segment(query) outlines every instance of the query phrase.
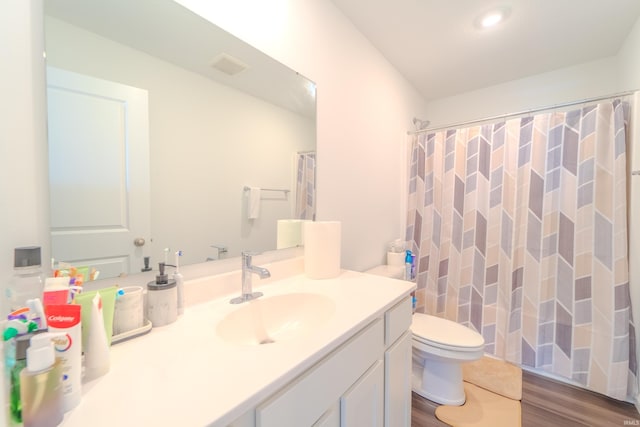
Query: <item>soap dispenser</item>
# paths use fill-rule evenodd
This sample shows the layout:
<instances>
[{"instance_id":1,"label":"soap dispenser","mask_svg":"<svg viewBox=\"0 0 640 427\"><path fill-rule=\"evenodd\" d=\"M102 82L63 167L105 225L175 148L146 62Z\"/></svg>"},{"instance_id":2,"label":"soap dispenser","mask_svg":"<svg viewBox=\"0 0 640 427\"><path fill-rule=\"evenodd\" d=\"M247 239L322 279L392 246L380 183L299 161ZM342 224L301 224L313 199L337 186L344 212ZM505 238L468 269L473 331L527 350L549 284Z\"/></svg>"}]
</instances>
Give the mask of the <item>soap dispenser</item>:
<instances>
[{"instance_id":1,"label":"soap dispenser","mask_svg":"<svg viewBox=\"0 0 640 427\"><path fill-rule=\"evenodd\" d=\"M45 333L31 336L29 347L26 351L27 360L26 367L20 372L20 393L22 405L22 418L24 427L55 427L63 421L63 405L62 370L60 362L56 360L53 339L59 334Z\"/></svg>"},{"instance_id":2,"label":"soap dispenser","mask_svg":"<svg viewBox=\"0 0 640 427\"><path fill-rule=\"evenodd\" d=\"M156 277L157 280L147 283L147 318L154 327L166 325L175 322L177 318L177 303L178 299L176 281L174 280L169 280L168 276L165 272L165 263L159 263L159 273Z\"/></svg>"}]
</instances>

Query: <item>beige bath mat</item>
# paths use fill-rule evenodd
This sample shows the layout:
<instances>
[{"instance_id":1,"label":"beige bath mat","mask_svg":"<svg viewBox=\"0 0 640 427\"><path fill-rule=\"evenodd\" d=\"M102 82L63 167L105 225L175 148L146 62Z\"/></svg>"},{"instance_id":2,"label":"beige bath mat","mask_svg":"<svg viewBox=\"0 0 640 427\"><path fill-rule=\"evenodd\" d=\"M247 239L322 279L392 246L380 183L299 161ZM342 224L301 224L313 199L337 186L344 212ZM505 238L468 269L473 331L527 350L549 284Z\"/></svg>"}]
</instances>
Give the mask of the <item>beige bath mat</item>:
<instances>
[{"instance_id":1,"label":"beige bath mat","mask_svg":"<svg viewBox=\"0 0 640 427\"><path fill-rule=\"evenodd\" d=\"M520 401L507 398L464 381L464 388L466 396L466 401L464 405L460 406L450 406L444 405L436 408L435 414L438 419L454 427L521 427L521 405Z\"/></svg>"},{"instance_id":2,"label":"beige bath mat","mask_svg":"<svg viewBox=\"0 0 640 427\"><path fill-rule=\"evenodd\" d=\"M463 364L463 375L466 398L465 404L461 406L439 406L435 412L436 417L442 421L454 427L521 427L522 369L504 361L485 356L477 361Z\"/></svg>"},{"instance_id":3,"label":"beige bath mat","mask_svg":"<svg viewBox=\"0 0 640 427\"><path fill-rule=\"evenodd\" d=\"M485 356L476 361L463 364L463 380L511 399L521 400L522 396L522 372L521 368L510 363L490 357Z\"/></svg>"}]
</instances>

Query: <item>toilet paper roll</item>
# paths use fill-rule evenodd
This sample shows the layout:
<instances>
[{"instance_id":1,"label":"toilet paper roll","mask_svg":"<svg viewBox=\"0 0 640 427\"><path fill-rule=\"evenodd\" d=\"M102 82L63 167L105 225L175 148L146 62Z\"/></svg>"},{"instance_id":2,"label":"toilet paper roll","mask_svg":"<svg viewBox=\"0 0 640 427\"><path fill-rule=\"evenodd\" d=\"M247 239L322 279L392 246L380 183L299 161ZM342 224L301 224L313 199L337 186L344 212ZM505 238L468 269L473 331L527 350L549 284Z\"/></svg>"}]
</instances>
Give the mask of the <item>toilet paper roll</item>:
<instances>
[{"instance_id":1,"label":"toilet paper roll","mask_svg":"<svg viewBox=\"0 0 640 427\"><path fill-rule=\"evenodd\" d=\"M277 249L294 247L304 245L303 224L309 220L293 219L277 220Z\"/></svg>"},{"instance_id":2,"label":"toilet paper roll","mask_svg":"<svg viewBox=\"0 0 640 427\"><path fill-rule=\"evenodd\" d=\"M387 265L394 266L404 266L405 260L405 253L403 252L387 252Z\"/></svg>"},{"instance_id":3,"label":"toilet paper roll","mask_svg":"<svg viewBox=\"0 0 640 427\"><path fill-rule=\"evenodd\" d=\"M313 279L327 279L334 278L340 275L341 239L341 223L338 221L317 221L313 222L309 221L304 224L304 259L305 273L306 277Z\"/></svg>"}]
</instances>

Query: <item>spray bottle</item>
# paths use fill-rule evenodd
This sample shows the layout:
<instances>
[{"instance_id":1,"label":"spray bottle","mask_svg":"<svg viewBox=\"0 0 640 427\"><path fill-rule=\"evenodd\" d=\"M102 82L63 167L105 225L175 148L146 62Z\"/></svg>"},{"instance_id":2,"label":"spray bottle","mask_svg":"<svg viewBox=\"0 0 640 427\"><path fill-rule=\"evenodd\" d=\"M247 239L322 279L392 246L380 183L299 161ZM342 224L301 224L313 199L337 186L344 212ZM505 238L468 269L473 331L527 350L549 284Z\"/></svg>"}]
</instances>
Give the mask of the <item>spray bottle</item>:
<instances>
[{"instance_id":1,"label":"spray bottle","mask_svg":"<svg viewBox=\"0 0 640 427\"><path fill-rule=\"evenodd\" d=\"M405 280L410 281L412 280L412 255L411 250L406 250L405 257Z\"/></svg>"}]
</instances>

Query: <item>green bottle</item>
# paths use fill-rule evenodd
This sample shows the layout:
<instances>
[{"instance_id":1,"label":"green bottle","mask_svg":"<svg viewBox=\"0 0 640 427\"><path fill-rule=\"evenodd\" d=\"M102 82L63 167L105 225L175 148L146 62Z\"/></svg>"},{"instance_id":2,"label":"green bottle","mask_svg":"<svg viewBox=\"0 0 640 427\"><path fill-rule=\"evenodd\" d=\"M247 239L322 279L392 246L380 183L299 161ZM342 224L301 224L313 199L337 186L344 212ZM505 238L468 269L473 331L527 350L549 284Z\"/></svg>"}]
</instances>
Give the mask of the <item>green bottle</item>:
<instances>
[{"instance_id":1,"label":"green bottle","mask_svg":"<svg viewBox=\"0 0 640 427\"><path fill-rule=\"evenodd\" d=\"M11 421L16 425L22 425L22 407L20 389L20 373L26 366L26 351L29 346L30 339L33 334L30 333L16 337L16 352L15 363L10 372L10 413Z\"/></svg>"}]
</instances>

